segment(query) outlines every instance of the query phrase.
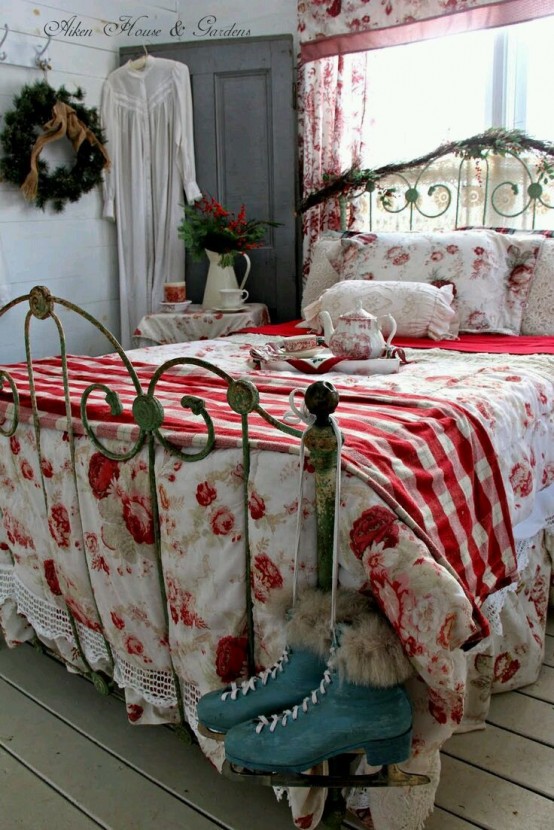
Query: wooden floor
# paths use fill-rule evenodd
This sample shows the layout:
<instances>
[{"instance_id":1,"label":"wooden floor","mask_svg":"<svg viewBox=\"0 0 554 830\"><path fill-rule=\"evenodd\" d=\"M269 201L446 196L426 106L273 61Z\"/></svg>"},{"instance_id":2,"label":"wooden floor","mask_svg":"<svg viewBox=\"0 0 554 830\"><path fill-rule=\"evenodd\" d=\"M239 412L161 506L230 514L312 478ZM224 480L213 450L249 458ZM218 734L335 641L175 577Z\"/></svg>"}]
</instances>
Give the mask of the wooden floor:
<instances>
[{"instance_id":1,"label":"wooden floor","mask_svg":"<svg viewBox=\"0 0 554 830\"><path fill-rule=\"evenodd\" d=\"M100 697L89 682L70 674L58 663L26 646L10 651L0 644L0 826L2 830L138 830L214 830L219 827L228 830L291 830L293 823L286 803L277 803L271 790L227 781L210 766L197 747L186 747L166 728L131 727L123 717L121 700ZM437 808L427 823L426 830L554 830L554 621L551 617L545 662L539 682L520 691L494 696L487 730L453 737L445 746L442 756L443 771L437 797Z\"/></svg>"}]
</instances>

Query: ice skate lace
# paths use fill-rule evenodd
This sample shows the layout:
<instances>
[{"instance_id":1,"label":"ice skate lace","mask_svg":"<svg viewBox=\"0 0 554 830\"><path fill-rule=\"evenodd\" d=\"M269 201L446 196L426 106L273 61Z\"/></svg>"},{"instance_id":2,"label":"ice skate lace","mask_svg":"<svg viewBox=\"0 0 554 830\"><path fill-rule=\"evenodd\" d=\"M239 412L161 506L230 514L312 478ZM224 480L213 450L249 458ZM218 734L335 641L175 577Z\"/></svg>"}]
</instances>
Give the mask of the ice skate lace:
<instances>
[{"instance_id":1,"label":"ice skate lace","mask_svg":"<svg viewBox=\"0 0 554 830\"><path fill-rule=\"evenodd\" d=\"M325 669L322 679L318 687L305 697L301 703L296 705L290 709L285 710L278 714L271 715L269 718L263 715L258 716L258 722L256 728L256 734L258 734L268 725L270 732L274 732L279 724L285 728L290 720L296 721L301 712L307 712L310 706L317 705L320 703L320 696L324 696L327 692L327 688L332 682L332 675L330 669Z\"/></svg>"},{"instance_id":2,"label":"ice skate lace","mask_svg":"<svg viewBox=\"0 0 554 830\"><path fill-rule=\"evenodd\" d=\"M220 699L224 701L227 699L236 700L239 694L244 695L255 690L256 685L260 683L265 686L270 679L275 679L278 673L284 671L284 666L289 660L289 651L287 647L280 657L273 665L244 681L240 685L235 682L232 683L230 688L223 692Z\"/></svg>"}]
</instances>

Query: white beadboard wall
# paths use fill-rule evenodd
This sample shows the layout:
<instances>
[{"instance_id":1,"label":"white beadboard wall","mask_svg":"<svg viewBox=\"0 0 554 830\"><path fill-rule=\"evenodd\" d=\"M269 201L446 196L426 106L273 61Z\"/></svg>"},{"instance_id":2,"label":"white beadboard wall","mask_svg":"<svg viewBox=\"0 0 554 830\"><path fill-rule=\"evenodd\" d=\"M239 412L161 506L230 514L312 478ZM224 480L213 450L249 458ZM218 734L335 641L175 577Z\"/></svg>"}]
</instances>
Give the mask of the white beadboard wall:
<instances>
[{"instance_id":1,"label":"white beadboard wall","mask_svg":"<svg viewBox=\"0 0 554 830\"><path fill-rule=\"evenodd\" d=\"M104 78L118 66L118 48L125 46L137 46L137 55L145 44L208 40L229 37L296 34L296 0L264 0L263 4L244 0L163 0L156 2L133 3L120 0L15 0L0 3L0 39L7 23L10 32L0 51L6 53L6 59L0 63L0 131L4 113L13 107L13 97L25 86L43 78L42 70L33 66L35 47L45 46L47 33L53 36L47 54L52 65L46 79L55 89L63 85L70 91L80 85L86 93L85 106L99 106ZM115 226L102 218L101 189L85 195L77 204L67 206L62 214L55 214L49 206L44 212L25 202L17 187L0 181L0 282L5 281L9 300L28 292L34 284L47 285L55 295L71 300L99 319L111 331L119 337L118 267ZM25 358L22 339L24 308L12 309L0 322L0 362L13 362ZM99 354L111 350L108 343L87 324L74 321L67 324L68 350L73 353ZM32 351L38 357L60 352L54 326L39 324ZM44 158L60 164L54 146L45 149Z\"/></svg>"}]
</instances>

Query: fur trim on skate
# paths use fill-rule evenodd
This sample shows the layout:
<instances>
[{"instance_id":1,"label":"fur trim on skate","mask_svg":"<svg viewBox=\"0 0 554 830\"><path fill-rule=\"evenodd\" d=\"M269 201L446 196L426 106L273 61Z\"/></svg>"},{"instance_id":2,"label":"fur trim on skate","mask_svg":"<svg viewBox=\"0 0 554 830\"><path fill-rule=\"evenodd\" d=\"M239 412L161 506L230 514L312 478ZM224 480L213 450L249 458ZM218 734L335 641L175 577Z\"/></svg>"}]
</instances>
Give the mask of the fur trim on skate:
<instances>
[{"instance_id":1,"label":"fur trim on skate","mask_svg":"<svg viewBox=\"0 0 554 830\"><path fill-rule=\"evenodd\" d=\"M327 659L331 645L330 615L331 611L331 594L317 589L306 589L301 595L292 609L286 627L287 644L292 648L302 648L312 651L322 658ZM337 592L336 611L336 622L355 625L362 621L366 615L375 613L376 606L374 600L355 591L339 588Z\"/></svg>"},{"instance_id":2,"label":"fur trim on skate","mask_svg":"<svg viewBox=\"0 0 554 830\"><path fill-rule=\"evenodd\" d=\"M339 645L332 660L341 678L358 685L386 688L403 683L414 674L414 670L402 647L401 642L385 617L376 609L352 625L338 625Z\"/></svg>"},{"instance_id":3,"label":"fur trim on skate","mask_svg":"<svg viewBox=\"0 0 554 830\"><path fill-rule=\"evenodd\" d=\"M405 654L399 639L373 599L350 589L338 588L336 602L336 623L339 636L339 643L333 662L342 678L355 684L384 688L403 683L415 673ZM292 597L288 591L274 592L271 600L272 612L285 620L286 640L288 647L311 651L324 660L329 657L331 646L330 616L331 612L331 594L314 588L304 589L291 609Z\"/></svg>"},{"instance_id":4,"label":"fur trim on skate","mask_svg":"<svg viewBox=\"0 0 554 830\"><path fill-rule=\"evenodd\" d=\"M287 588L279 588L271 591L265 604L265 613L270 619L278 621L282 624L286 622L290 617L292 606L292 591Z\"/></svg>"}]
</instances>

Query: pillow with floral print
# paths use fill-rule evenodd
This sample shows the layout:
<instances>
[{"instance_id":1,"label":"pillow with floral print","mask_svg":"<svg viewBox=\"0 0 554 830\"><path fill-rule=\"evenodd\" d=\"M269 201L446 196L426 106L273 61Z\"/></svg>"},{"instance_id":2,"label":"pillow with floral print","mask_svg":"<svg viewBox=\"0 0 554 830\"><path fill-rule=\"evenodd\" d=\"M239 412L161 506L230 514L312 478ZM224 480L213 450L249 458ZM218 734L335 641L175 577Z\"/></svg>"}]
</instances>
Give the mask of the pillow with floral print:
<instances>
[{"instance_id":1,"label":"pillow with floral print","mask_svg":"<svg viewBox=\"0 0 554 830\"><path fill-rule=\"evenodd\" d=\"M358 279L384 281L425 282L437 287L452 284L454 296L454 305L458 313L460 332L491 332L516 335L520 333L522 317L533 277L540 245L535 238L513 240L508 236L487 229L466 231L369 233L344 236L341 240L341 247L330 260L341 280Z\"/></svg>"},{"instance_id":2,"label":"pillow with floral print","mask_svg":"<svg viewBox=\"0 0 554 830\"><path fill-rule=\"evenodd\" d=\"M554 230L548 229L529 229L495 228L500 233L511 235L512 241L527 242L532 237L539 242L540 248L536 263L535 271L522 318L521 335L538 336L554 336Z\"/></svg>"}]
</instances>

